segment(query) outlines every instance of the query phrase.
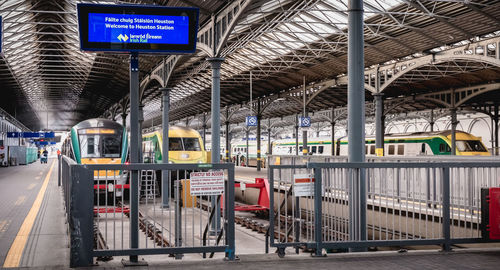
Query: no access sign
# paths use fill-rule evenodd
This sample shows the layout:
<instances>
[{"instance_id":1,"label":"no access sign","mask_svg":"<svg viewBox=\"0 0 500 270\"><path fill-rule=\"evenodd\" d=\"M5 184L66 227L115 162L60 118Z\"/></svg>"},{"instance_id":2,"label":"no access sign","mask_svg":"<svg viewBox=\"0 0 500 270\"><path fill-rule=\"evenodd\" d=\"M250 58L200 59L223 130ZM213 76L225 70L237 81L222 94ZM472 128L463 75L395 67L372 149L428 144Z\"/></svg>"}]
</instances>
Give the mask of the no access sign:
<instances>
[{"instance_id":1,"label":"no access sign","mask_svg":"<svg viewBox=\"0 0 500 270\"><path fill-rule=\"evenodd\" d=\"M223 194L224 190L224 171L220 170L221 171L198 172L194 172L190 173L190 193L192 196L211 195L219 195Z\"/></svg>"},{"instance_id":2,"label":"no access sign","mask_svg":"<svg viewBox=\"0 0 500 270\"><path fill-rule=\"evenodd\" d=\"M295 174L293 180L293 187L294 195L295 197L314 196L315 184L315 179L312 175L308 174ZM324 195L324 189L322 186L322 195Z\"/></svg>"}]
</instances>

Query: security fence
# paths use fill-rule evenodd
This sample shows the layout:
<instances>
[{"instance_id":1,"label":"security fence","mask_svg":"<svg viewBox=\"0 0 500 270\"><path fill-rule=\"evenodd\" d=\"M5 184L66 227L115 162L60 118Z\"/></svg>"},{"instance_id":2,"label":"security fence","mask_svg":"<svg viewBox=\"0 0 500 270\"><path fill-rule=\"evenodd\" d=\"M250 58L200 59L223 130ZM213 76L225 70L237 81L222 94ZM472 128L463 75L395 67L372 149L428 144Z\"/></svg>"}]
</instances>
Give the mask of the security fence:
<instances>
[{"instance_id":1,"label":"security fence","mask_svg":"<svg viewBox=\"0 0 500 270\"><path fill-rule=\"evenodd\" d=\"M130 264L137 263L137 255L151 255L168 254L178 259L187 254L206 257L207 253L211 258L216 253L223 253L226 258L232 261L235 257L234 222L234 164L141 164L101 165L77 165L71 160L63 156L61 160L61 176L71 240L71 267L92 265L95 256L99 260L107 260L114 256L130 256ZM162 171L166 171L167 179L161 180ZM136 177L136 182L132 181Z\"/></svg>"},{"instance_id":2,"label":"security fence","mask_svg":"<svg viewBox=\"0 0 500 270\"><path fill-rule=\"evenodd\" d=\"M278 255L283 256L285 247L304 247L314 249L316 255L321 255L323 249L342 249L384 246L439 245L448 250L452 244L486 242L481 233L481 188L500 186L500 162L490 160L483 162L410 162L322 163L309 163L305 165L271 165L268 170L270 185L275 187L271 190L270 229L271 241L270 246L278 248Z\"/></svg>"}]
</instances>

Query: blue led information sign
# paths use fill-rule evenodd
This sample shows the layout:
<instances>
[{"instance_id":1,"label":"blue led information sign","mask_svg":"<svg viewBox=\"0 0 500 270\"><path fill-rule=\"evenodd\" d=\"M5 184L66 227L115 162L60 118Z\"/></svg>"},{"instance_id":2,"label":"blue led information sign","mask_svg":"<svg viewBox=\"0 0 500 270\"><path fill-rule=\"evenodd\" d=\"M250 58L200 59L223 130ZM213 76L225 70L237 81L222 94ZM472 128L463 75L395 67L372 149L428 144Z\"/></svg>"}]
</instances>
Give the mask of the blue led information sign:
<instances>
[{"instance_id":1,"label":"blue led information sign","mask_svg":"<svg viewBox=\"0 0 500 270\"><path fill-rule=\"evenodd\" d=\"M156 6L126 5L111 5L77 4L81 50L96 51L141 52L159 53L163 52L176 53L191 53L195 51L196 45L199 9L193 8L176 8Z\"/></svg>"},{"instance_id":2,"label":"blue led information sign","mask_svg":"<svg viewBox=\"0 0 500 270\"><path fill-rule=\"evenodd\" d=\"M25 138L53 138L55 137L55 133L53 132L7 132L7 137L10 138L20 138L18 137Z\"/></svg>"},{"instance_id":3,"label":"blue led information sign","mask_svg":"<svg viewBox=\"0 0 500 270\"><path fill-rule=\"evenodd\" d=\"M189 40L189 20L188 16L150 16L138 15L116 14L109 14L89 13L89 31L88 40L91 42L138 43L180 44L188 44Z\"/></svg>"}]
</instances>

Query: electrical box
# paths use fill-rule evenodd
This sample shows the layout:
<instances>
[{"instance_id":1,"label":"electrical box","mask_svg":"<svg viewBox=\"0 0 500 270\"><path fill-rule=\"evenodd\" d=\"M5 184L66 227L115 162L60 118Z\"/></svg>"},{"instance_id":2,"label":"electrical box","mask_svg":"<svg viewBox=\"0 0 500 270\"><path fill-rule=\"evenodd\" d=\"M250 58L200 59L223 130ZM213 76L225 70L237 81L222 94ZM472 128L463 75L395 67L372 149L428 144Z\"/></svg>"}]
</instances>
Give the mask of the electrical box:
<instances>
[{"instance_id":1,"label":"electrical box","mask_svg":"<svg viewBox=\"0 0 500 270\"><path fill-rule=\"evenodd\" d=\"M481 224L482 238L490 240L500 240L500 187L495 188L485 188L481 189L481 217L482 221Z\"/></svg>"}]
</instances>

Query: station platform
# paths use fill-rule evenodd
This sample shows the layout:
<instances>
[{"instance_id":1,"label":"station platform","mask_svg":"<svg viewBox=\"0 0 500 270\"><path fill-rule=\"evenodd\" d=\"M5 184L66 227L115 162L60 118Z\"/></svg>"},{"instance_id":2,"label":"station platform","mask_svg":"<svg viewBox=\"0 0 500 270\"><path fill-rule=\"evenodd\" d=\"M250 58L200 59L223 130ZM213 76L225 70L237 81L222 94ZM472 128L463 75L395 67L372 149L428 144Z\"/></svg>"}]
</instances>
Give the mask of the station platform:
<instances>
[{"instance_id":1,"label":"station platform","mask_svg":"<svg viewBox=\"0 0 500 270\"><path fill-rule=\"evenodd\" d=\"M35 163L22 166L0 168L0 196L2 200L0 207L0 268L57 269L69 269L69 238L65 221L61 189L57 185L57 164L55 159L49 159L48 164ZM285 258L279 258L272 247L269 254L265 254L264 235L236 224L236 253L240 260L232 262L224 261L220 255L210 259L203 259L199 256L186 256L180 261L166 255L145 256L140 258L145 260L151 269L181 268L198 269L261 269L269 268L276 269L310 269L314 267L320 269L332 268L345 269L388 269L392 268L403 269L425 269L436 268L459 269L497 269L500 262L500 248L478 248L456 249L451 252L439 252L435 246L433 250L412 250L402 253L396 250L359 253L329 253L325 258L314 258L307 253L295 254L293 249L287 249ZM253 179L258 176L265 179L266 171L257 172L254 168L237 168L237 179ZM92 268L122 268L121 257L117 257L110 261L100 263ZM134 269L144 269L144 267L138 267Z\"/></svg>"}]
</instances>

